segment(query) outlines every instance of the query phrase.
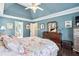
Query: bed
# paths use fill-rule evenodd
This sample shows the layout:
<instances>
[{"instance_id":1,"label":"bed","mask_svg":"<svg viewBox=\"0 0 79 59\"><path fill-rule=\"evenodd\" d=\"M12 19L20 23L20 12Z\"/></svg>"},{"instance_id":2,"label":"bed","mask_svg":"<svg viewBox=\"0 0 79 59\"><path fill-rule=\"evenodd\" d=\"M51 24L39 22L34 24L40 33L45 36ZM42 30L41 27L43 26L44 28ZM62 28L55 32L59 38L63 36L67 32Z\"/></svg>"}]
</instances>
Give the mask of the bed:
<instances>
[{"instance_id":1,"label":"bed","mask_svg":"<svg viewBox=\"0 0 79 59\"><path fill-rule=\"evenodd\" d=\"M15 37L10 37L7 35L3 35L5 36L1 36L0 39L0 56L20 56L18 55L23 56L57 56L57 54L59 50L59 49L55 42L51 41L47 39L45 39L38 37L28 37L22 38L18 38L14 36Z\"/></svg>"}]
</instances>

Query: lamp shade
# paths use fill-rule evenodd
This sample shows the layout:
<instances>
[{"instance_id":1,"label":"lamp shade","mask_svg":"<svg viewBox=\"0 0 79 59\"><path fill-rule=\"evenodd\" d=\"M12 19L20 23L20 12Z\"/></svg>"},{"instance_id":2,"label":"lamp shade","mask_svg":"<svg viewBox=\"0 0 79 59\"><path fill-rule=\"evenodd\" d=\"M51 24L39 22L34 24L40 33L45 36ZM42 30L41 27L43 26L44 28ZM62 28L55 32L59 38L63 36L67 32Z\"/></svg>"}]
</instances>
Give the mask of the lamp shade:
<instances>
[{"instance_id":1,"label":"lamp shade","mask_svg":"<svg viewBox=\"0 0 79 59\"><path fill-rule=\"evenodd\" d=\"M1 26L0 30L6 30L6 27L5 26Z\"/></svg>"}]
</instances>

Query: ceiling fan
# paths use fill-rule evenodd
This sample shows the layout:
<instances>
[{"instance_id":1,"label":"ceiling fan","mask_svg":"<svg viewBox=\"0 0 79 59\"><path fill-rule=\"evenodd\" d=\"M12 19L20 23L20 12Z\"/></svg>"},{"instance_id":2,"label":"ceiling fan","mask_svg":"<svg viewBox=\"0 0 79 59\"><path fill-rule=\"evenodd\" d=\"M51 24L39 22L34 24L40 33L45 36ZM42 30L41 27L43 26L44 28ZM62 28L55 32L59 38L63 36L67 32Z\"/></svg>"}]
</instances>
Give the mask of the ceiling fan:
<instances>
[{"instance_id":1,"label":"ceiling fan","mask_svg":"<svg viewBox=\"0 0 79 59\"><path fill-rule=\"evenodd\" d=\"M45 10L38 6L42 3L28 3L28 5L25 9L25 10L30 9L35 13L36 13L37 9L41 10L41 11Z\"/></svg>"}]
</instances>

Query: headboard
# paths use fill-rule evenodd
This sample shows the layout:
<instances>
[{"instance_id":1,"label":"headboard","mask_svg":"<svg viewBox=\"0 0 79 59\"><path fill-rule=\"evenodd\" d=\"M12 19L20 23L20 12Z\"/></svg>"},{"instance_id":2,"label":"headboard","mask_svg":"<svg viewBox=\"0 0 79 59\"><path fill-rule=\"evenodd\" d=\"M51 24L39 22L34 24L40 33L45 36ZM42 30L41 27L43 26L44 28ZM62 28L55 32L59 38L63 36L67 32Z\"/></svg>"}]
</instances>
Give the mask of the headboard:
<instances>
[{"instance_id":1,"label":"headboard","mask_svg":"<svg viewBox=\"0 0 79 59\"><path fill-rule=\"evenodd\" d=\"M61 43L61 34L57 32L43 32L43 38L47 38L53 41L57 44Z\"/></svg>"}]
</instances>

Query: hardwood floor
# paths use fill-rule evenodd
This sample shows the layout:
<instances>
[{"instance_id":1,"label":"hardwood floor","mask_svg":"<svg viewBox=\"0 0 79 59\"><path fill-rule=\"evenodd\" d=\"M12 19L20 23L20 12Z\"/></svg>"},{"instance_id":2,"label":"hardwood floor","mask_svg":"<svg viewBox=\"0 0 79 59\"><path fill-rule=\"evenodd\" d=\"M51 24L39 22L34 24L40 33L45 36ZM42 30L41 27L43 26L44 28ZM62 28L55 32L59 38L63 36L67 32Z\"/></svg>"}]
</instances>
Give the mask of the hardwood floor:
<instances>
[{"instance_id":1,"label":"hardwood floor","mask_svg":"<svg viewBox=\"0 0 79 59\"><path fill-rule=\"evenodd\" d=\"M76 52L71 49L61 48L61 49L58 54L58 56L79 56L79 53Z\"/></svg>"}]
</instances>

